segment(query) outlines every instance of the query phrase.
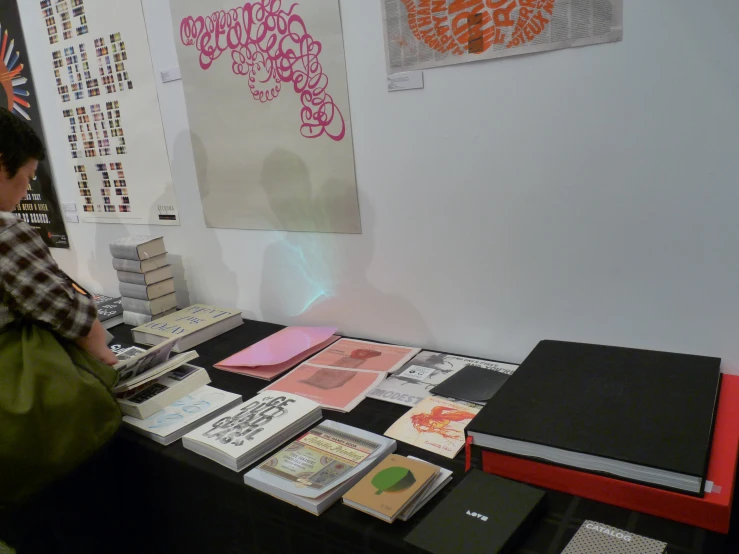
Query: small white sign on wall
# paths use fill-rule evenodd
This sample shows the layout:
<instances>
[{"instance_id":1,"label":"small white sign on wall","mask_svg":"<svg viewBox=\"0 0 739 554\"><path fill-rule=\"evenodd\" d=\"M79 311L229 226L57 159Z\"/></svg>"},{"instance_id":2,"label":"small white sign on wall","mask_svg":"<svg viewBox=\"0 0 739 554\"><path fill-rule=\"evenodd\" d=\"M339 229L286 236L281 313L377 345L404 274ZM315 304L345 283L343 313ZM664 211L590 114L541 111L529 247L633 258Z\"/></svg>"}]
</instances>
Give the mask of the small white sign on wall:
<instances>
[{"instance_id":1,"label":"small white sign on wall","mask_svg":"<svg viewBox=\"0 0 739 554\"><path fill-rule=\"evenodd\" d=\"M395 74L387 76L387 80L388 92L416 89L424 89L423 71L415 71L413 72L408 72Z\"/></svg>"},{"instance_id":2,"label":"small white sign on wall","mask_svg":"<svg viewBox=\"0 0 739 554\"><path fill-rule=\"evenodd\" d=\"M178 80L181 80L181 74L179 66L176 67L160 71L162 82L165 83L170 82Z\"/></svg>"}]
</instances>

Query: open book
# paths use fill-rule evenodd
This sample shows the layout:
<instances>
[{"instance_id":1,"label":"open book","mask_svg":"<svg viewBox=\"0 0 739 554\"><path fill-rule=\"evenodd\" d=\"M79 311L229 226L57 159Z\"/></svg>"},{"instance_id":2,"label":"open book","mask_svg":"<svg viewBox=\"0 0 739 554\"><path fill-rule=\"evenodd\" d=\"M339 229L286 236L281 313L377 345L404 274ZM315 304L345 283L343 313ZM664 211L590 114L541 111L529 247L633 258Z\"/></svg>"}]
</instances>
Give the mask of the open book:
<instances>
[{"instance_id":1,"label":"open book","mask_svg":"<svg viewBox=\"0 0 739 554\"><path fill-rule=\"evenodd\" d=\"M119 372L119 382L113 389L114 393L126 392L147 382L155 379L189 362L198 357L197 351L190 351L170 357L179 340L175 338L161 343L153 348L146 350L134 346L115 352L120 362L113 367Z\"/></svg>"}]
</instances>

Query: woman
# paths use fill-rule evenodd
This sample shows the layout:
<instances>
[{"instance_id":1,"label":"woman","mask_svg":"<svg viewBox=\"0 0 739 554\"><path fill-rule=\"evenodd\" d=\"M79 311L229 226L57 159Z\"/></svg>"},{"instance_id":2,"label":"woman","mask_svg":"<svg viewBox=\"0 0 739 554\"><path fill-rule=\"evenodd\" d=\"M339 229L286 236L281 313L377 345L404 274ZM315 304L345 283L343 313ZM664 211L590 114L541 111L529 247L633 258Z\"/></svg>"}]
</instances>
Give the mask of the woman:
<instances>
[{"instance_id":1,"label":"woman","mask_svg":"<svg viewBox=\"0 0 739 554\"><path fill-rule=\"evenodd\" d=\"M75 290L73 283L57 265L41 238L34 229L11 213L26 195L31 181L35 180L38 163L45 158L43 143L28 125L5 109L0 109L0 467L7 475L0 477L0 533L0 553L13 552L2 539L19 548L19 552L62 552L53 541L53 527L59 525L59 513L48 517L54 523L45 525L36 507L43 505L51 512L59 495L52 487L30 504L21 504L55 478L68 473L78 461L76 457L67 457L67 466L55 476L44 469L58 463L57 457L65 457L64 442L57 441L55 450L49 443L54 430L61 429L70 437L69 444L84 442L91 433L85 427L97 427L92 418L83 417L98 406L99 398L92 395L90 384L100 389L105 400L117 410L114 399L106 388L115 378L115 372L106 367L117 363L116 357L106 344L106 333L98 319L93 299ZM109 429L104 438L108 440L120 422L120 412L99 411ZM109 376L107 383L89 367L104 369ZM86 458L102 445L96 443L83 453ZM90 359L71 344L75 344L94 358ZM84 359L73 358L72 350ZM38 460L53 450L46 460ZM79 393L73 398L69 390ZM60 382L53 382L58 374Z\"/></svg>"},{"instance_id":2,"label":"woman","mask_svg":"<svg viewBox=\"0 0 739 554\"><path fill-rule=\"evenodd\" d=\"M23 121L5 109L0 109L0 331L19 320L31 320L43 325L65 339L72 340L98 360L113 366L117 360L106 344L106 334L98 319L92 299L76 292L71 282L59 268L42 240L34 229L11 213L26 195L31 181L35 180L38 162L46 158L43 145L33 130Z\"/></svg>"}]
</instances>

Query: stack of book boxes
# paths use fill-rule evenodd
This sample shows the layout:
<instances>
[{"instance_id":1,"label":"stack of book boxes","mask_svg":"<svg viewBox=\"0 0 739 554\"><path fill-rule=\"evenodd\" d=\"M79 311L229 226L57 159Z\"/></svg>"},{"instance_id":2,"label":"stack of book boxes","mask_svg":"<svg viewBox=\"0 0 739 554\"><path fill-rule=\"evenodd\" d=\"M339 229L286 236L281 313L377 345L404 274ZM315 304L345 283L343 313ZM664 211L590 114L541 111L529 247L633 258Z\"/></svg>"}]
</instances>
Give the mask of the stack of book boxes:
<instances>
[{"instance_id":1,"label":"stack of book boxes","mask_svg":"<svg viewBox=\"0 0 739 554\"><path fill-rule=\"evenodd\" d=\"M124 324L139 326L174 312L177 308L175 289L172 269L167 260L163 237L131 236L116 241L110 244L110 250L113 257L113 266L117 273L122 300Z\"/></svg>"}]
</instances>

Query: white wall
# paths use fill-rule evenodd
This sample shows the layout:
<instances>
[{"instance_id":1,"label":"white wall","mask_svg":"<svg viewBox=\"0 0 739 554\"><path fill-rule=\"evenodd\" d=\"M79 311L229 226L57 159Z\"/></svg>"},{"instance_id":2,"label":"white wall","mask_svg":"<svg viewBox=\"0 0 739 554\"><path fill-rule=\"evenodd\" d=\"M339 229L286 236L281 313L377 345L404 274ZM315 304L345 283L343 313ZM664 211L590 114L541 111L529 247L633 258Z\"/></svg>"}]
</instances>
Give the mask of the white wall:
<instances>
[{"instance_id":1,"label":"white wall","mask_svg":"<svg viewBox=\"0 0 739 554\"><path fill-rule=\"evenodd\" d=\"M62 266L92 288L115 293L116 281L106 244L131 232L161 233L182 267L178 285L193 301L240 306L248 316L284 323L336 323L342 332L519 362L541 338L558 338L722 356L725 370L739 369L739 100L739 33L739 2L732 0L703 1L699 10L693 0L624 0L624 41L619 43L426 71L425 90L386 93L380 5L377 0L341 0L364 235L354 236L206 229L203 223L181 82L158 85L182 223L180 228L68 224L74 250L54 252ZM56 114L55 93L41 38L29 44L61 198L73 202L77 190L65 160L65 133ZM143 0L155 70L177 66L168 0ZM44 37L36 2L22 2L26 37Z\"/></svg>"}]
</instances>

